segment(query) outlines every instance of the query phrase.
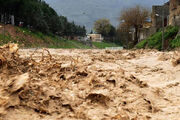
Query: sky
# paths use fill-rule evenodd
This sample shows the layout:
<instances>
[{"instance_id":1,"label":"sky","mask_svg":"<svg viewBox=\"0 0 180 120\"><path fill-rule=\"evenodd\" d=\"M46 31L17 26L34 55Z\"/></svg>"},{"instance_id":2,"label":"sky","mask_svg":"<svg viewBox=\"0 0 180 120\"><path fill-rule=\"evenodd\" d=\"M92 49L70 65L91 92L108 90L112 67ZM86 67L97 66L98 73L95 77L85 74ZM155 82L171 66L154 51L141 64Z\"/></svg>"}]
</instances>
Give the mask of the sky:
<instances>
[{"instance_id":1,"label":"sky","mask_svg":"<svg viewBox=\"0 0 180 120\"><path fill-rule=\"evenodd\" d=\"M93 27L94 22L98 19L102 18L106 18L110 20L110 21L114 26L118 26L119 22L118 21L118 17L120 16L121 10L126 9L124 8L131 7L137 5L141 5L147 7L145 8L151 9L152 7L152 5L162 5L163 3L169 1L167 0L45 0L50 6L54 8L59 15L62 15L67 17L69 21L73 21L77 24L86 26L87 31L90 31Z\"/></svg>"}]
</instances>

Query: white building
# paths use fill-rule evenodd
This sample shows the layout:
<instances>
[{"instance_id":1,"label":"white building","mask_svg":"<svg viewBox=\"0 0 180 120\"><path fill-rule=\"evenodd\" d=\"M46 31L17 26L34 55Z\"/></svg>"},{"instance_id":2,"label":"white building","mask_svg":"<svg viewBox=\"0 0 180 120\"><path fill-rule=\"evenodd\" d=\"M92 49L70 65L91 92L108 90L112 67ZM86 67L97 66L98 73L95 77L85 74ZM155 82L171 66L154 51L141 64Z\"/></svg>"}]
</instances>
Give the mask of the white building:
<instances>
[{"instance_id":1,"label":"white building","mask_svg":"<svg viewBox=\"0 0 180 120\"><path fill-rule=\"evenodd\" d=\"M89 39L90 38L93 42L102 42L104 39L101 34L89 34L87 35Z\"/></svg>"}]
</instances>

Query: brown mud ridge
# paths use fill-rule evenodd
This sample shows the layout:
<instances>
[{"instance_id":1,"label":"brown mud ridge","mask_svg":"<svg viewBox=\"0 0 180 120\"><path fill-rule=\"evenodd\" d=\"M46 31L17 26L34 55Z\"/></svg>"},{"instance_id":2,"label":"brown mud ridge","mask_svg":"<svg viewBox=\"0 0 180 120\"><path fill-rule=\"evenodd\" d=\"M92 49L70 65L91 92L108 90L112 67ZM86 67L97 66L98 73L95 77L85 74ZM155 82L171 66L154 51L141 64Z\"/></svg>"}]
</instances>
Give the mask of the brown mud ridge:
<instances>
[{"instance_id":1,"label":"brown mud ridge","mask_svg":"<svg viewBox=\"0 0 180 120\"><path fill-rule=\"evenodd\" d=\"M38 50L28 49L18 50L18 45L14 44L10 44L0 47L0 119L5 120L178 120L180 117L180 51L166 52L160 52L153 50L138 50L132 51L124 50L120 51L100 50L80 50L42 49Z\"/></svg>"}]
</instances>

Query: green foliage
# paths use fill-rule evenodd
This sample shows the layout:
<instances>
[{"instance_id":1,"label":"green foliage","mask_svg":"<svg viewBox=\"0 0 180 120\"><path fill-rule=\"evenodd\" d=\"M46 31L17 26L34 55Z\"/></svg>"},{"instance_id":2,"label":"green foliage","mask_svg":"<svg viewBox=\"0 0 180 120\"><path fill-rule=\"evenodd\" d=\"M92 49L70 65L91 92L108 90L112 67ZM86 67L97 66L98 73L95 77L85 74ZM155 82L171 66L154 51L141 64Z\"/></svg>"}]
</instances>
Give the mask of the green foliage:
<instances>
[{"instance_id":1,"label":"green foliage","mask_svg":"<svg viewBox=\"0 0 180 120\"><path fill-rule=\"evenodd\" d=\"M111 24L109 20L110 19L101 18L103 19L98 19L100 20L95 21L94 25L94 29L97 34L101 34L104 38L104 41L107 42L112 42L120 44L118 43L120 43L117 38L118 36L115 34L117 33L116 28L112 25ZM94 31L91 31L91 35L93 32Z\"/></svg>"},{"instance_id":2,"label":"green foliage","mask_svg":"<svg viewBox=\"0 0 180 120\"><path fill-rule=\"evenodd\" d=\"M6 13L6 16L13 15L15 16L15 22L17 26L21 20L21 22L24 22L24 27L29 26L34 29L40 31L44 33L52 33L57 35L68 36L83 36L86 34L86 30L84 26L75 25L73 22L68 22L67 18L63 16L58 16L58 15L53 8L50 7L45 1L41 0L0 0L0 15Z\"/></svg>"},{"instance_id":3,"label":"green foliage","mask_svg":"<svg viewBox=\"0 0 180 120\"><path fill-rule=\"evenodd\" d=\"M165 39L167 39L171 38L177 35L179 28L180 27L175 27L169 26L166 31L165 33L165 37L164 35Z\"/></svg>"},{"instance_id":4,"label":"green foliage","mask_svg":"<svg viewBox=\"0 0 180 120\"><path fill-rule=\"evenodd\" d=\"M162 31L158 31L158 32L154 34L148 38L146 40L142 41L135 46L138 48L144 48L146 45L146 43L149 48L154 48L160 50L162 46ZM178 32L179 28L177 27L168 26L165 31L164 35L164 39L166 40L173 39L173 37L175 37Z\"/></svg>"},{"instance_id":5,"label":"green foliage","mask_svg":"<svg viewBox=\"0 0 180 120\"><path fill-rule=\"evenodd\" d=\"M170 42L172 43L170 43L172 48L179 47L180 47L180 35L178 35L175 39Z\"/></svg>"},{"instance_id":6,"label":"green foliage","mask_svg":"<svg viewBox=\"0 0 180 120\"><path fill-rule=\"evenodd\" d=\"M136 45L136 48L140 49L145 48L145 47L147 44L147 40L144 40L140 42Z\"/></svg>"},{"instance_id":7,"label":"green foliage","mask_svg":"<svg viewBox=\"0 0 180 120\"><path fill-rule=\"evenodd\" d=\"M162 37L162 32L158 32L156 33L147 39L148 43L148 47L151 48L155 48L160 50L161 49Z\"/></svg>"},{"instance_id":8,"label":"green foliage","mask_svg":"<svg viewBox=\"0 0 180 120\"><path fill-rule=\"evenodd\" d=\"M107 47L119 47L119 46L113 43L101 42L93 42L93 44L96 48L103 49Z\"/></svg>"},{"instance_id":9,"label":"green foliage","mask_svg":"<svg viewBox=\"0 0 180 120\"><path fill-rule=\"evenodd\" d=\"M95 21L94 25L94 29L96 32L96 33L100 34L105 37L106 36L108 36L111 31L112 27L112 25L111 25L109 20L107 19L101 18L103 19L100 19L96 21Z\"/></svg>"},{"instance_id":10,"label":"green foliage","mask_svg":"<svg viewBox=\"0 0 180 120\"><path fill-rule=\"evenodd\" d=\"M0 34L0 45L5 44L7 44L10 40L11 42L11 36L9 35Z\"/></svg>"}]
</instances>

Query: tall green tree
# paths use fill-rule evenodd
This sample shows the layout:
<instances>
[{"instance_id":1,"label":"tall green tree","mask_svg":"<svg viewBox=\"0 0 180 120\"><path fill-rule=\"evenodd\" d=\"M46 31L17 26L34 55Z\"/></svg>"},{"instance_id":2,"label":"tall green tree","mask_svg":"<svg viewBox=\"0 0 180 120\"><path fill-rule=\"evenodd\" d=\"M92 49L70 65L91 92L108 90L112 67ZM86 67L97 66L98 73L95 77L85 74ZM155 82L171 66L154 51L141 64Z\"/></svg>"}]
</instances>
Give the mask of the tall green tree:
<instances>
[{"instance_id":1,"label":"tall green tree","mask_svg":"<svg viewBox=\"0 0 180 120\"><path fill-rule=\"evenodd\" d=\"M55 10L48 5L45 1L41 0L0 0L0 16L6 14L7 18L10 15L14 15L15 17L15 24L18 25L20 21L23 22L24 22L24 26L32 26L30 27L34 29L46 33L51 33L64 36L76 36L83 35L86 33L86 29L82 26L77 25L73 22L69 22L66 17L62 16L58 16L58 15Z\"/></svg>"},{"instance_id":2,"label":"tall green tree","mask_svg":"<svg viewBox=\"0 0 180 120\"><path fill-rule=\"evenodd\" d=\"M101 34L105 37L108 36L109 33L111 29L111 25L109 20L104 18L103 18L101 19L100 19L96 21L95 21L94 25L94 29L96 33Z\"/></svg>"}]
</instances>

